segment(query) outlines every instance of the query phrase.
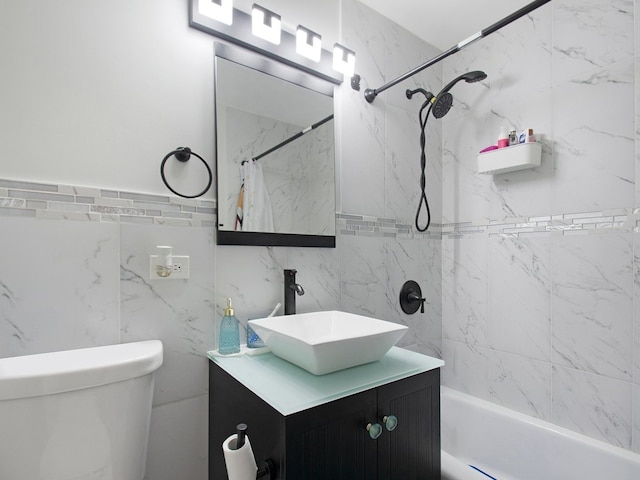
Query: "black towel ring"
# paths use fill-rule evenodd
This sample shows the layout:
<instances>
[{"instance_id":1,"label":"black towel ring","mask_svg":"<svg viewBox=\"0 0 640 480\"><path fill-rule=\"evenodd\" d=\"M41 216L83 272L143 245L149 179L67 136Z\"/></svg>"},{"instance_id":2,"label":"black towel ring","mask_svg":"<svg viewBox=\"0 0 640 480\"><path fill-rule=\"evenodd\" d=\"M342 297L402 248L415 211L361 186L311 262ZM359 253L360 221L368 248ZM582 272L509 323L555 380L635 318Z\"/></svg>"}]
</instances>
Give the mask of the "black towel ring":
<instances>
[{"instance_id":1,"label":"black towel ring","mask_svg":"<svg viewBox=\"0 0 640 480\"><path fill-rule=\"evenodd\" d=\"M178 147L177 149L170 152L166 155L162 161L160 171L162 179L165 185L170 191L179 196L185 198L196 198L202 196L208 191L212 184L213 177L211 169L204 159L199 155L194 152L193 153L189 147ZM185 195L180 193L175 190L168 184L164 171L165 165L167 161L172 155L175 155L177 160L181 162L185 162L189 160L191 155L193 155L200 159L206 168L209 176L209 179L207 185L202 192L195 195Z\"/></svg>"}]
</instances>

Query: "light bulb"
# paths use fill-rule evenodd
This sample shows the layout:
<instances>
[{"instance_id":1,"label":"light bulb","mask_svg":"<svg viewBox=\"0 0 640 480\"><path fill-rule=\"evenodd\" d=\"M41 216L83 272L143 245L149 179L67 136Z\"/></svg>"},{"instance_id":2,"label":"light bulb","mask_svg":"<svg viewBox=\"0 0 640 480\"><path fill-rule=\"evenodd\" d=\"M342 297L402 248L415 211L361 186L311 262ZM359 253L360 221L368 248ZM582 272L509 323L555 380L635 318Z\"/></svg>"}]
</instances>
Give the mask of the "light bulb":
<instances>
[{"instance_id":1,"label":"light bulb","mask_svg":"<svg viewBox=\"0 0 640 480\"><path fill-rule=\"evenodd\" d=\"M199 0L198 3L199 12L204 15L227 25L231 25L233 21L233 0Z\"/></svg>"},{"instance_id":2,"label":"light bulb","mask_svg":"<svg viewBox=\"0 0 640 480\"><path fill-rule=\"evenodd\" d=\"M276 45L280 45L281 35L281 17L275 13L256 4L254 4L252 8L252 33L257 36Z\"/></svg>"},{"instance_id":3,"label":"light bulb","mask_svg":"<svg viewBox=\"0 0 640 480\"><path fill-rule=\"evenodd\" d=\"M321 36L318 34L300 25L296 29L296 49L297 53L316 62L319 62L321 58Z\"/></svg>"},{"instance_id":4,"label":"light bulb","mask_svg":"<svg viewBox=\"0 0 640 480\"><path fill-rule=\"evenodd\" d=\"M333 56L333 68L337 71L343 73L347 78L351 78L355 72L355 52L337 43L334 45Z\"/></svg>"}]
</instances>

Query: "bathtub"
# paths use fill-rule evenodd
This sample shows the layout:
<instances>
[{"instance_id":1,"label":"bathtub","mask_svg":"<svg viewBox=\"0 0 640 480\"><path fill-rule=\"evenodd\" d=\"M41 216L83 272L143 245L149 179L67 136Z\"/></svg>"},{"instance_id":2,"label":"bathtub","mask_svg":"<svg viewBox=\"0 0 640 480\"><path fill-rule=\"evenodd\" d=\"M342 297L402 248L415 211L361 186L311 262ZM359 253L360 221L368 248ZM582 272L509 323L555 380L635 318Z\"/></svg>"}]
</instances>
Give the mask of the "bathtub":
<instances>
[{"instance_id":1,"label":"bathtub","mask_svg":"<svg viewBox=\"0 0 640 480\"><path fill-rule=\"evenodd\" d=\"M640 480L640 455L585 436L560 427L442 386L441 390L442 440L442 480L489 480L493 477L499 480Z\"/></svg>"}]
</instances>

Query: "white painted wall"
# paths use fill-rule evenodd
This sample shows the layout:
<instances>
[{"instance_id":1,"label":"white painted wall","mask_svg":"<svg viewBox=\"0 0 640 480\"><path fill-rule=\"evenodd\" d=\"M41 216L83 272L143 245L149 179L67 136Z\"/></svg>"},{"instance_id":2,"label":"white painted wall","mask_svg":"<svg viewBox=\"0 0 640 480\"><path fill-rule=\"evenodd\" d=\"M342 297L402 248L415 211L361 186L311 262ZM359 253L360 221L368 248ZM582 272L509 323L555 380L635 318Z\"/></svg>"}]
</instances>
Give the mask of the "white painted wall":
<instances>
[{"instance_id":1,"label":"white painted wall","mask_svg":"<svg viewBox=\"0 0 640 480\"><path fill-rule=\"evenodd\" d=\"M100 2L76 0L55 1L45 0L3 0L0 6L0 58L3 73L0 94L0 148L2 152L2 176L8 178L126 189L149 193L167 193L158 173L164 155L178 146L189 146L213 164L213 38L189 28L187 2L180 0L153 1L149 0ZM175 188L195 191L202 183L203 170L191 165L174 172Z\"/></svg>"}]
</instances>

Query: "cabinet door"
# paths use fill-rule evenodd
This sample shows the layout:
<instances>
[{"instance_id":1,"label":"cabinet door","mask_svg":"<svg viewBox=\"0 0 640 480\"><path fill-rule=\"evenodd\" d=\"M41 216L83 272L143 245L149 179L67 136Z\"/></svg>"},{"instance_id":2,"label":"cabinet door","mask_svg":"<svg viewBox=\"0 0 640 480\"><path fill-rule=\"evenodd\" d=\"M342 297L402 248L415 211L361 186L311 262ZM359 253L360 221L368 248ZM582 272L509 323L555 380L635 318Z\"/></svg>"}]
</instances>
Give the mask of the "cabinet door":
<instances>
[{"instance_id":1,"label":"cabinet door","mask_svg":"<svg viewBox=\"0 0 640 480\"><path fill-rule=\"evenodd\" d=\"M365 480L376 479L377 461L377 441L371 439L366 429L368 422L375 422L376 406L376 391L371 390L325 404L288 417L287 422L285 474L287 479L298 480Z\"/></svg>"},{"instance_id":2,"label":"cabinet door","mask_svg":"<svg viewBox=\"0 0 640 480\"><path fill-rule=\"evenodd\" d=\"M394 415L397 419L397 427L392 431L385 430L378 440L378 480L423 480L440 479L440 400L439 369L404 379L378 388L378 421L382 423L384 416Z\"/></svg>"}]
</instances>

